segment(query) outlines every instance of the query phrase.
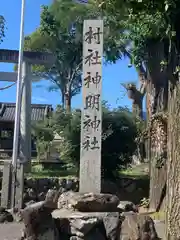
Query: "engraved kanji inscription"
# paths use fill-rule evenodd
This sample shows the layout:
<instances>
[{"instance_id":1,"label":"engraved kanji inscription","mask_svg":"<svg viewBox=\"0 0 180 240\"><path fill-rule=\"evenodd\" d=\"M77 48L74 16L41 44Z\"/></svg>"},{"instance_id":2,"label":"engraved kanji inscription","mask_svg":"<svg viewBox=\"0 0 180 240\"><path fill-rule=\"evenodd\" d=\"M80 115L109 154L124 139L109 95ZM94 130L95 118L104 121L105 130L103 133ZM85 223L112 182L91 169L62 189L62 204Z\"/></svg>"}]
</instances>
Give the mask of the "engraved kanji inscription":
<instances>
[{"instance_id":1,"label":"engraved kanji inscription","mask_svg":"<svg viewBox=\"0 0 180 240\"><path fill-rule=\"evenodd\" d=\"M99 143L96 137L95 136L92 138L89 137L91 136L86 136L86 137L82 144L84 150L89 151L87 150L91 150L100 149Z\"/></svg>"},{"instance_id":2,"label":"engraved kanji inscription","mask_svg":"<svg viewBox=\"0 0 180 240\"><path fill-rule=\"evenodd\" d=\"M89 88L91 83L97 86L96 87L96 89L101 80L101 77L97 71L95 75L96 76L91 76L91 72L87 72L87 75L84 79L84 85L88 88Z\"/></svg>"},{"instance_id":3,"label":"engraved kanji inscription","mask_svg":"<svg viewBox=\"0 0 180 240\"><path fill-rule=\"evenodd\" d=\"M92 40L96 40L94 41L96 44L100 44L100 35L103 33L100 31L100 27L96 27L96 32L95 30L94 32L92 27L89 27L89 31L85 33L85 41L89 44L93 43L92 42Z\"/></svg>"},{"instance_id":4,"label":"engraved kanji inscription","mask_svg":"<svg viewBox=\"0 0 180 240\"><path fill-rule=\"evenodd\" d=\"M100 94L95 94L93 95L87 95L85 99L85 106L84 108L85 110L90 109L96 109L98 112L100 108Z\"/></svg>"},{"instance_id":5,"label":"engraved kanji inscription","mask_svg":"<svg viewBox=\"0 0 180 240\"><path fill-rule=\"evenodd\" d=\"M83 129L86 129L84 130L89 131L90 127L91 128L95 131L97 131L99 127L101 122L98 118L97 116L94 116L92 120L89 115L85 115L85 118L83 122Z\"/></svg>"},{"instance_id":6,"label":"engraved kanji inscription","mask_svg":"<svg viewBox=\"0 0 180 240\"><path fill-rule=\"evenodd\" d=\"M101 64L101 56L100 56L98 51L93 51L92 49L88 49L89 54L85 57L85 64L89 64L89 66L99 64Z\"/></svg>"}]
</instances>

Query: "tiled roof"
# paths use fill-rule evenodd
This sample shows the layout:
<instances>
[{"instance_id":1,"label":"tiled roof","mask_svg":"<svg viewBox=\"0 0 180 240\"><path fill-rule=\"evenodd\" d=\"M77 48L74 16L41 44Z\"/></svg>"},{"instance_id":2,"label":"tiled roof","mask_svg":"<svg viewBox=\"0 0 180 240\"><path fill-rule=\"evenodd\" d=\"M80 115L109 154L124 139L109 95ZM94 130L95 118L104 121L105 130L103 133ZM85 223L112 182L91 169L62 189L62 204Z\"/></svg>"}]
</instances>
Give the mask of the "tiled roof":
<instances>
[{"instance_id":1,"label":"tiled roof","mask_svg":"<svg viewBox=\"0 0 180 240\"><path fill-rule=\"evenodd\" d=\"M52 105L35 104L31 104L31 110L32 108L31 116L31 120L33 121L37 121L42 120L47 116L53 111ZM0 103L0 121L8 121L13 122L15 118L15 103Z\"/></svg>"}]
</instances>

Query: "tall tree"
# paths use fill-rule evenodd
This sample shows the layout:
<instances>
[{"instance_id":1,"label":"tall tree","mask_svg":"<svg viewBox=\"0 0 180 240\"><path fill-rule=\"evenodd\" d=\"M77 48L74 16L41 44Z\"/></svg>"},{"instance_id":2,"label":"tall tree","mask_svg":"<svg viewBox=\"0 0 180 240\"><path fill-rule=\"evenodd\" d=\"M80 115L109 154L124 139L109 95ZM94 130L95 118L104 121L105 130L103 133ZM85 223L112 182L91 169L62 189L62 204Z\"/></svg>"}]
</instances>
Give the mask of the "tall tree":
<instances>
[{"instance_id":1,"label":"tall tree","mask_svg":"<svg viewBox=\"0 0 180 240\"><path fill-rule=\"evenodd\" d=\"M151 117L149 123L148 133L150 134L151 162L151 185L154 184L155 188L151 188L151 197L153 200L152 205L158 209L160 203L160 199L164 193L166 186L168 199L167 208L167 234L166 239L173 240L180 238L180 218L178 213L180 208L180 193L179 189L180 179L180 167L178 159L178 152L180 148L178 138L179 130L178 126L179 112L179 78L178 74L179 70L180 34L180 28L178 24L178 20L180 16L180 3L176 0L141 1L129 0L125 4L129 12L128 17L129 18L126 22L126 28L133 40L134 46L135 60L143 60L147 69L147 76L150 83L150 92L153 96L153 103L151 109ZM120 10L117 7L124 3L115 0L103 1L100 0L99 3L101 8L111 14L116 15L118 20ZM166 177L166 166L167 168L167 180ZM168 145L167 142L167 133L168 135Z\"/></svg>"},{"instance_id":2,"label":"tall tree","mask_svg":"<svg viewBox=\"0 0 180 240\"><path fill-rule=\"evenodd\" d=\"M150 118L147 130L149 136L151 168L151 189L150 194L152 202L151 206L158 210L160 208L162 197L166 188L166 180L167 180L168 203L167 228L167 239L174 240L180 238L180 233L179 229L180 217L176 214L180 207L180 193L179 189L180 179L180 168L178 162L178 149L180 148L178 138L179 131L178 124L179 111L177 111L179 104L178 100L179 96L178 88L179 86L179 64L180 42L180 28L178 24L178 20L180 16L180 2L177 0L163 0L145 1L129 0L125 1L113 0L98 0L94 2L94 6L99 7L100 11L100 16L104 18L105 22L108 26L109 33L109 44L106 50L106 57L114 61L118 59L127 52L131 54L132 63L138 68L145 67L148 81L148 90L152 100L150 106ZM76 18L82 20L81 15L73 16L78 13L76 11L71 15L72 21ZM66 24L69 17L64 10L63 16ZM170 129L167 130L167 126L174 126L175 132ZM169 141L167 145L167 133ZM167 159L167 147L169 153ZM167 168L167 178L166 178L166 166Z\"/></svg>"},{"instance_id":3,"label":"tall tree","mask_svg":"<svg viewBox=\"0 0 180 240\"><path fill-rule=\"evenodd\" d=\"M167 76L167 71L161 71L161 63L162 61L166 62L166 52L168 45L165 46L166 38L168 39L167 29L168 25L162 8L158 3L152 4L134 1L119 2L115 0L103 1L88 1L88 4L82 5L67 0L63 2L59 1L53 5L51 11L56 19L63 19L63 26L67 29L72 29L72 22L74 27L74 28L79 34L79 39L82 39L82 24L84 19L90 17L103 17L106 31L105 32L104 50L106 61L115 62L123 56L127 56L138 71L139 78L142 83L146 80L146 90L142 84L143 89L148 91L148 97L151 101L148 107L149 116L150 116L149 126L147 131L150 136L148 141L150 150L148 154L151 161L152 159L152 166L156 165L156 168L152 167L151 172L151 189L150 193L151 199L151 208L155 208L158 209L161 202L161 197L166 181L165 177L166 167L165 161L166 157L166 151L164 147L167 141L166 134L166 125L165 118L161 119L158 115L167 110L167 89L168 85ZM142 95L136 94L136 98L132 99L140 109L140 113L142 110L142 102L144 91ZM48 21L51 22L52 29L54 29L54 24L51 18L47 17ZM159 138L158 144L154 144L154 139ZM64 8L60 15L58 10ZM157 11L154 11L154 6L157 7ZM160 135L161 130L163 131L164 135ZM49 29L47 23L45 29ZM155 129L159 129L159 131L154 131ZM153 113L155 116L151 117ZM99 6L100 10L97 10ZM150 11L147 10L149 7Z\"/></svg>"},{"instance_id":4,"label":"tall tree","mask_svg":"<svg viewBox=\"0 0 180 240\"><path fill-rule=\"evenodd\" d=\"M102 15L101 11L97 7L94 0L88 1L88 4L82 4L69 0L60 0L54 2L50 7L43 6L42 10L40 27L36 32L31 35L26 37L25 44L25 49L30 50L45 50L54 53L57 59L55 66L51 69L37 66L33 70L43 78L48 78L55 84L50 88L51 90L60 89L62 97L62 103L70 110L71 98L79 92L81 87L81 78L82 56L82 39L83 23L84 19L96 19ZM113 28L113 21L110 22L109 19L105 20L105 31L104 43L105 55L115 61L116 57L121 58L124 53L124 47L128 41L125 39L119 39L119 33L117 29ZM114 34L110 34L112 30ZM118 45L118 53L116 52Z\"/></svg>"},{"instance_id":5,"label":"tall tree","mask_svg":"<svg viewBox=\"0 0 180 240\"><path fill-rule=\"evenodd\" d=\"M55 65L50 68L43 66L34 66L33 71L42 79L46 79L50 80L53 84L50 88L50 90L60 90L61 94L61 98L62 104L69 112L71 109L71 98L80 92L81 84L81 57L82 51L81 42L76 41L76 35L72 32L60 28L59 24L55 23L57 28L59 32L56 36L51 36L51 33L41 28L42 26L35 32L29 36L25 38L25 50L42 51L47 51L53 53L56 57L56 61ZM42 14L42 23L47 13L48 9L44 7Z\"/></svg>"}]
</instances>

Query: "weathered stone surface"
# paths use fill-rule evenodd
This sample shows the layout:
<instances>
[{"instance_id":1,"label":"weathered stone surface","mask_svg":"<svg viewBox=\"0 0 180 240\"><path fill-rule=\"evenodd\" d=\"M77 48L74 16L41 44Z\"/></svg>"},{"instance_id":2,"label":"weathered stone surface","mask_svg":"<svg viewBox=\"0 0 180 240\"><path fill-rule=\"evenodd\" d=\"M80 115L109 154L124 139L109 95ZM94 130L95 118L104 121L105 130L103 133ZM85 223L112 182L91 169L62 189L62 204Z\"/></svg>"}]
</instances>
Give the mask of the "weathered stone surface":
<instances>
[{"instance_id":1,"label":"weathered stone surface","mask_svg":"<svg viewBox=\"0 0 180 240\"><path fill-rule=\"evenodd\" d=\"M72 236L71 235L70 240L105 240L107 239L105 235L104 236L98 228L94 228L96 229L93 229L90 233L83 237L76 236Z\"/></svg>"},{"instance_id":2,"label":"weathered stone surface","mask_svg":"<svg viewBox=\"0 0 180 240\"><path fill-rule=\"evenodd\" d=\"M122 220L123 220L118 212L113 212L109 213L105 212L81 212L64 209L59 209L61 210L56 210L52 212L52 216L55 218L60 219L59 222L59 226L60 232L67 233L68 235L72 235L83 239L86 239L86 237L90 236L92 237L92 233L96 236L102 235L103 239L115 240L118 238L116 237L120 235L120 228ZM95 238L88 238L90 239L94 239ZM101 231L98 233L96 232ZM95 231L96 233L93 232Z\"/></svg>"},{"instance_id":3,"label":"weathered stone surface","mask_svg":"<svg viewBox=\"0 0 180 240\"><path fill-rule=\"evenodd\" d=\"M35 189L31 188L28 188L24 194L23 193L23 198L24 202L28 202L32 200L33 201L37 201L37 195Z\"/></svg>"},{"instance_id":4,"label":"weathered stone surface","mask_svg":"<svg viewBox=\"0 0 180 240\"><path fill-rule=\"evenodd\" d=\"M121 218L119 214L120 213L114 212L110 212L112 213L106 213L103 218L103 221L106 233L107 239L112 240L116 240L118 235L119 235L120 231L121 224L123 220L122 216Z\"/></svg>"},{"instance_id":5,"label":"weathered stone surface","mask_svg":"<svg viewBox=\"0 0 180 240\"><path fill-rule=\"evenodd\" d=\"M53 218L52 217L51 212L55 209L53 204L50 202L43 201L31 205L27 207L21 212L22 214L23 221L25 225L25 235L27 239L36 240L43 240L48 239L55 240L59 240L59 235Z\"/></svg>"},{"instance_id":6,"label":"weathered stone surface","mask_svg":"<svg viewBox=\"0 0 180 240\"><path fill-rule=\"evenodd\" d=\"M38 201L44 201L46 197L46 194L44 192L40 192L42 193L39 193L37 199L38 197Z\"/></svg>"},{"instance_id":7,"label":"weathered stone surface","mask_svg":"<svg viewBox=\"0 0 180 240\"><path fill-rule=\"evenodd\" d=\"M36 202L32 200L30 201L25 204L26 206L26 207L35 203L36 203Z\"/></svg>"},{"instance_id":8,"label":"weathered stone surface","mask_svg":"<svg viewBox=\"0 0 180 240\"><path fill-rule=\"evenodd\" d=\"M76 235L82 237L88 234L93 227L97 225L98 221L99 221L98 218L90 218L88 219L76 219L70 220L71 233L72 235Z\"/></svg>"},{"instance_id":9,"label":"weathered stone surface","mask_svg":"<svg viewBox=\"0 0 180 240\"><path fill-rule=\"evenodd\" d=\"M92 194L94 193L81 194L76 192L72 192L70 191L65 193L64 193L59 197L58 202L58 208L62 208L63 207L77 209L78 211L87 212L102 212L117 211L117 206L119 202L119 200L117 196L116 195L106 194Z\"/></svg>"},{"instance_id":10,"label":"weathered stone surface","mask_svg":"<svg viewBox=\"0 0 180 240\"><path fill-rule=\"evenodd\" d=\"M21 212L17 207L9 209L8 210L8 211L11 215L12 213L13 219L16 223L17 222L21 222L22 221L22 217Z\"/></svg>"},{"instance_id":11,"label":"weathered stone surface","mask_svg":"<svg viewBox=\"0 0 180 240\"><path fill-rule=\"evenodd\" d=\"M148 188L149 180L147 179L136 179L124 177L120 177L122 178L116 181L118 182L113 182L102 180L101 189L103 194L104 193L114 194L119 197L120 200L128 200L138 204L143 197L148 197ZM32 200L37 201L44 200L39 198L39 194L43 193L46 195L47 191L50 189L57 189L57 190L62 187L66 190L70 188L70 190L74 191L78 191L78 188L79 182L78 178L74 177L75 178L68 178L63 180L58 178L46 178L42 179L32 178L25 178L24 185L24 205L25 207L26 203ZM130 187L133 183L135 186L135 190L132 192L129 191L129 185ZM2 183L2 177L0 177L0 186ZM32 188L33 190L33 195L32 192Z\"/></svg>"},{"instance_id":12,"label":"weathered stone surface","mask_svg":"<svg viewBox=\"0 0 180 240\"><path fill-rule=\"evenodd\" d=\"M120 201L117 207L119 210L120 208L120 211L125 212L134 211L132 212L137 212L137 209L135 204L129 201Z\"/></svg>"},{"instance_id":13,"label":"weathered stone surface","mask_svg":"<svg viewBox=\"0 0 180 240\"><path fill-rule=\"evenodd\" d=\"M65 209L70 209L73 207L69 204L71 203L69 202L71 198L73 198L75 195L76 194L72 191L67 191L69 192L65 192L61 194L58 200L58 205L57 203L58 209L67 208Z\"/></svg>"},{"instance_id":14,"label":"weathered stone surface","mask_svg":"<svg viewBox=\"0 0 180 240\"><path fill-rule=\"evenodd\" d=\"M56 196L58 194L57 190L51 189L49 189L46 195L45 200L52 201L53 201L53 200Z\"/></svg>"},{"instance_id":15,"label":"weathered stone surface","mask_svg":"<svg viewBox=\"0 0 180 240\"><path fill-rule=\"evenodd\" d=\"M13 222L13 217L11 213L7 211L6 210L5 208L1 207L0 208L0 223L11 222Z\"/></svg>"},{"instance_id":16,"label":"weathered stone surface","mask_svg":"<svg viewBox=\"0 0 180 240\"><path fill-rule=\"evenodd\" d=\"M6 208L10 207L9 205L10 191L10 187L11 171L11 163L7 163L5 160L4 164L3 173L3 178L0 179L1 180L0 184L1 188L1 196L0 194L1 200L1 206Z\"/></svg>"},{"instance_id":17,"label":"weathered stone surface","mask_svg":"<svg viewBox=\"0 0 180 240\"><path fill-rule=\"evenodd\" d=\"M96 240L105 240L109 238L106 238L106 236L102 234L100 230L97 228L95 229L83 238L83 240L93 240L91 239Z\"/></svg>"},{"instance_id":18,"label":"weathered stone surface","mask_svg":"<svg viewBox=\"0 0 180 240\"><path fill-rule=\"evenodd\" d=\"M157 240L159 239L156 231L155 228L153 220L148 216L144 215L140 215L135 213L128 213L124 214L125 219L122 224L121 227L120 239L127 240Z\"/></svg>"}]
</instances>

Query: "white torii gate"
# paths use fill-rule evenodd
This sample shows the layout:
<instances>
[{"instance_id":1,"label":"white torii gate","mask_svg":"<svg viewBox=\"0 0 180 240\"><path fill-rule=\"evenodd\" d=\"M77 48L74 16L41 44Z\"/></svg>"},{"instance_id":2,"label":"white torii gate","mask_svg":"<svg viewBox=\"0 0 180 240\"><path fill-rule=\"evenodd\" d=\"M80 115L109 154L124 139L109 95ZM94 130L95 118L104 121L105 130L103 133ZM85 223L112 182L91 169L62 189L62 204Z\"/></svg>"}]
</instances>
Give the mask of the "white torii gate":
<instances>
[{"instance_id":1,"label":"white torii gate","mask_svg":"<svg viewBox=\"0 0 180 240\"><path fill-rule=\"evenodd\" d=\"M22 96L21 104L20 129L20 153L18 158L20 163L30 163L31 159L31 82L40 80L40 79L31 73L31 65L33 64L51 66L55 63L55 57L49 53L35 52L23 51L22 78L21 86L22 90L21 92ZM6 206L9 199L9 194L6 187L12 186L12 190L10 191L11 199L11 206L17 206L17 204L20 209L22 205L23 186L16 186L17 181L23 185L23 165L25 164L20 164L21 168L20 169L20 175L13 172L12 177L12 182L6 183L10 181L6 175L10 173L8 172L8 168L4 168L2 189L1 202L1 206ZM19 51L16 50L0 49L0 62L13 63L17 64L19 56ZM0 81L12 82L16 83L17 79L17 72L0 72ZM16 177L21 179L17 180L16 181Z\"/></svg>"},{"instance_id":2,"label":"white torii gate","mask_svg":"<svg viewBox=\"0 0 180 240\"><path fill-rule=\"evenodd\" d=\"M30 129L31 123L31 82L40 81L39 77L38 77L31 73L30 65L29 67L27 64L23 63L23 70L24 76L22 82L22 93L21 114L20 135L20 162L24 162L22 163L29 162L31 159L31 127ZM7 88L16 84L17 80L17 72L0 72L0 81L13 82L15 83L8 86L7 87Z\"/></svg>"}]
</instances>

